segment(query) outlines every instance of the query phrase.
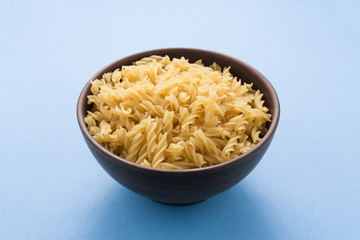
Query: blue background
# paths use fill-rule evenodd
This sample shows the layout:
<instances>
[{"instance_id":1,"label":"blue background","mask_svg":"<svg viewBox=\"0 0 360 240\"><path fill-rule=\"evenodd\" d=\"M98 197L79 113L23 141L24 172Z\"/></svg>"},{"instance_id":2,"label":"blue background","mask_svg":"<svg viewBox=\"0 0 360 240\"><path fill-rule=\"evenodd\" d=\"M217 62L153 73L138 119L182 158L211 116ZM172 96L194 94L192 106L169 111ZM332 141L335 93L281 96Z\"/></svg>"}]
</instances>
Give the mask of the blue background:
<instances>
[{"instance_id":1,"label":"blue background","mask_svg":"<svg viewBox=\"0 0 360 240\"><path fill-rule=\"evenodd\" d=\"M248 239L360 239L360 140L359 73L360 7L357 2L333 1L204 1L78 1L29 1L17 2L0 0L0 102L1 106L0 143L0 239ZM85 144L76 121L75 109L79 93L89 78L105 65L122 57L141 51L163 47L192 47L218 51L238 58L255 67L271 81L278 93L281 104L281 119L273 142L264 158L253 172L243 181L228 191L199 204L185 207L172 207L159 204L131 192L118 184L105 173L94 159Z\"/></svg>"}]
</instances>

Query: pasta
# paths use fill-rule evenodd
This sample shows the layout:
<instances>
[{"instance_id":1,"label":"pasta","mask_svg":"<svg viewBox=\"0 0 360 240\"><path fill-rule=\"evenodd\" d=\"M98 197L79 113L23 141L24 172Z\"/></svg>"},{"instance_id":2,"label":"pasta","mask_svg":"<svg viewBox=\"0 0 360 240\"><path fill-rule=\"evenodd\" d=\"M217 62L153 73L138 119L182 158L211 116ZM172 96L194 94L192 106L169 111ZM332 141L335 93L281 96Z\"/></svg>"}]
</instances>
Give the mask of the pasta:
<instances>
[{"instance_id":1,"label":"pasta","mask_svg":"<svg viewBox=\"0 0 360 240\"><path fill-rule=\"evenodd\" d=\"M230 73L230 67L221 68L216 62L210 66L204 66L201 60L191 63L183 57L171 59L167 56L149 56L134 63L103 75L101 79L97 79L91 82L91 93L88 97L88 104L92 106L85 119L90 133L94 139L111 152L129 161L145 166L164 169L183 169L207 167L231 160L250 150L259 142L266 132L266 123L271 121L271 116L262 99L263 94L258 90L254 90L251 84L243 83Z\"/></svg>"}]
</instances>

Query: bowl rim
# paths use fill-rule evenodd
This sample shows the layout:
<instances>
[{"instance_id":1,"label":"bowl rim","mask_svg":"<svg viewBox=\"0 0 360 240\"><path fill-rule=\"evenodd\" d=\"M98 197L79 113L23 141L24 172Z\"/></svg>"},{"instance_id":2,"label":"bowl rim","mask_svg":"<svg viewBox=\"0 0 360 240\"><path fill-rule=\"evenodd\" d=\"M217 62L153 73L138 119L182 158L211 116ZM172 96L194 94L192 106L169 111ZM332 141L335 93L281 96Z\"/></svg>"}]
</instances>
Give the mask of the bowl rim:
<instances>
[{"instance_id":1,"label":"bowl rim","mask_svg":"<svg viewBox=\"0 0 360 240\"><path fill-rule=\"evenodd\" d=\"M160 49L147 50L123 57L107 65L93 75L83 88L79 96L76 109L77 113L77 120L82 133L88 142L99 152L114 162L130 168L147 172L168 174L177 175L182 175L207 173L216 171L226 169L247 160L271 140L278 125L280 114L280 105L277 93L272 85L266 77L253 67L246 63L238 59L225 54L209 50L194 48L158 48ZM185 51L189 52L194 51L200 53L204 53L214 55L221 58L225 58L238 63L242 65L254 74L259 80L263 82L265 87L269 90L269 97L274 103L274 107L272 115L272 121L268 130L264 136L252 149L236 158L228 161L211 166L201 168L185 169L180 170L170 169L161 169L149 167L134 163L122 158L119 156L112 153L106 149L93 138L90 133L84 120L85 114L80 110L85 103L87 104L87 93L91 86L91 82L99 77L98 75L102 75L106 72L113 71L117 68L119 68L119 63L131 59L139 59L143 57L161 53L162 52L176 52L178 51Z\"/></svg>"}]
</instances>

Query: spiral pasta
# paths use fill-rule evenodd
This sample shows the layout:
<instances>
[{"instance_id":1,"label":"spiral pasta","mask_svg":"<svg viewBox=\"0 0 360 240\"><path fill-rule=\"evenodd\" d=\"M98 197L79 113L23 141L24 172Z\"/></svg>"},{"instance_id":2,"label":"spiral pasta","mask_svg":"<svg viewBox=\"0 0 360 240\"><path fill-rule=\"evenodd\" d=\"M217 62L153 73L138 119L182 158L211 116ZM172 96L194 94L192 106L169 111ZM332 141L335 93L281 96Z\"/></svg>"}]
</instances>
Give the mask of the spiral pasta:
<instances>
[{"instance_id":1,"label":"spiral pasta","mask_svg":"<svg viewBox=\"0 0 360 240\"><path fill-rule=\"evenodd\" d=\"M174 170L205 167L221 163L235 158L248 151L258 143L266 132L266 123L271 121L271 116L262 99L263 95L259 90L254 90L251 84L243 83L230 73L230 67L222 69L216 62L209 67L203 65L201 60L191 63L183 57L171 59L167 56L151 56L142 59L129 66L125 66L112 72L104 74L101 79L92 81L91 93L88 97L88 104L93 106L84 119L93 138L111 152L127 160L144 166Z\"/></svg>"}]
</instances>

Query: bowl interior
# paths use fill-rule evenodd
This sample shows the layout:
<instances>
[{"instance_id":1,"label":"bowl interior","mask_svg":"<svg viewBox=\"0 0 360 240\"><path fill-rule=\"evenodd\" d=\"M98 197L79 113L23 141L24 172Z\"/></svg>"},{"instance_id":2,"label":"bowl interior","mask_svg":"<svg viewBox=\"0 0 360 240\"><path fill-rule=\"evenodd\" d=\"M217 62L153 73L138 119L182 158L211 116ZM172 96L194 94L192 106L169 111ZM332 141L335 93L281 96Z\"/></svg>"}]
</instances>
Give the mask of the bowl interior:
<instances>
[{"instance_id":1,"label":"bowl interior","mask_svg":"<svg viewBox=\"0 0 360 240\"><path fill-rule=\"evenodd\" d=\"M215 171L220 168L229 167L236 161L240 161L247 158L249 155L253 154L270 140L274 133L278 124L280 113L280 109L278 97L271 83L258 71L249 65L235 58L219 53L206 50L186 48L169 48L167 49L161 49L146 51L129 56L116 61L108 65L96 73L88 82L80 95L77 107L77 111L78 123L85 138L95 147L100 151L119 163L129 165L130 167L149 171L153 171L177 173L207 171ZM227 162L208 167L182 170L173 170L157 169L138 165L128 161L108 151L95 141L90 134L84 121L87 112L92 107L87 104L87 96L91 94L90 89L91 85L90 81L101 78L104 73L110 72L124 65L130 65L134 62L144 57L150 56L153 55L159 55L163 56L167 55L171 58L176 57L176 58L185 57L191 62L201 59L206 67L215 62L222 67L226 67L231 66L230 72L243 82L249 83L253 83L254 89L259 89L264 95L265 105L269 108L269 112L272 116L272 121L268 126L268 130L264 137L256 146L246 153L237 158Z\"/></svg>"}]
</instances>

